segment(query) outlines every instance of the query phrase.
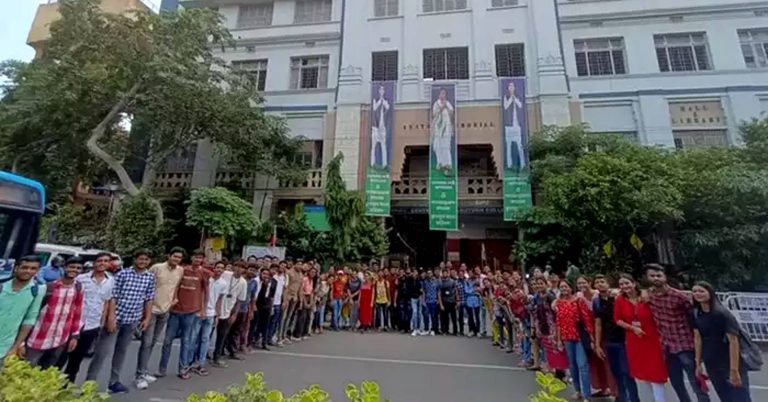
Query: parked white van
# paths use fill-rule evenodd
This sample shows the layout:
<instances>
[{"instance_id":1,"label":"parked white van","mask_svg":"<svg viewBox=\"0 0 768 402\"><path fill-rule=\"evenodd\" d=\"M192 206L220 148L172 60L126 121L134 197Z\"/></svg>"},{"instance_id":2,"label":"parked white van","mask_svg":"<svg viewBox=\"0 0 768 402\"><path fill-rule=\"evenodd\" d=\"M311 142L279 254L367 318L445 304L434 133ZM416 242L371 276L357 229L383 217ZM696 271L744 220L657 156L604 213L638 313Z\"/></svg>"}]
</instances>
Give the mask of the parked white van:
<instances>
[{"instance_id":1,"label":"parked white van","mask_svg":"<svg viewBox=\"0 0 768 402\"><path fill-rule=\"evenodd\" d=\"M116 270L122 267L122 260L119 255L105 250L53 244L43 243L37 243L35 247L35 254L40 258L41 266L49 265L54 258L58 256L62 258L64 262L68 259L74 256L80 256L84 261L84 268L89 271L92 267L97 254L103 252L109 252L116 260L116 264L109 270Z\"/></svg>"}]
</instances>

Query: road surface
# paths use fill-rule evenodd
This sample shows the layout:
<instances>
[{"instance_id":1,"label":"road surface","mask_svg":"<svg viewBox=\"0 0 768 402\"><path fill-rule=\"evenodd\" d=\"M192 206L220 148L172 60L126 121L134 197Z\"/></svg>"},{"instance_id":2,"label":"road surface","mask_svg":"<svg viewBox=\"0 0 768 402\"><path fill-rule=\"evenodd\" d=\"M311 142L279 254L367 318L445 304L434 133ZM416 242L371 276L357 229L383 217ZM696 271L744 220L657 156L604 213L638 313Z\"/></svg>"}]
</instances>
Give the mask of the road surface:
<instances>
[{"instance_id":1,"label":"road surface","mask_svg":"<svg viewBox=\"0 0 768 402\"><path fill-rule=\"evenodd\" d=\"M268 386L290 393L313 384L319 384L331 394L334 401L345 402L344 387L347 383L359 383L364 380L374 380L380 384L383 396L394 402L459 402L472 401L495 402L525 402L537 389L533 374L517 367L519 357L507 354L491 345L488 339L445 337L418 337L389 333L373 333L367 334L327 332L299 343L245 356L244 361L228 361L230 367L226 369L212 369L208 377L193 376L189 381L181 380L172 375L152 384L148 390L139 391L132 386L129 394L114 397L119 402L183 402L190 393L202 393L208 390L222 390L230 385L242 382L245 372L264 372ZM753 401L768 401L768 371L751 374ZM133 342L123 372L123 379L127 386L135 368L138 342ZM156 371L160 351L159 345L154 352L149 371ZM174 347L170 368L175 369L179 349L177 343ZM651 400L649 390L641 389L641 400ZM677 400L669 384L667 390L669 402ZM107 363L100 383L105 386L108 375ZM720 402L713 393L713 402ZM88 365L84 361L83 372Z\"/></svg>"}]
</instances>

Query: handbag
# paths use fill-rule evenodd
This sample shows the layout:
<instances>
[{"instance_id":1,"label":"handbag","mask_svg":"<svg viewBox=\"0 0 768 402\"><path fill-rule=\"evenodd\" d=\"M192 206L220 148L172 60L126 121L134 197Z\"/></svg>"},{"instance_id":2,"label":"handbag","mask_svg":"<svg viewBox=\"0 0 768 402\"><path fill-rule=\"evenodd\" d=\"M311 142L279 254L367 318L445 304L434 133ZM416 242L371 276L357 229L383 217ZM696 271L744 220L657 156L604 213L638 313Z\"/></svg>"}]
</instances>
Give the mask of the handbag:
<instances>
[{"instance_id":1,"label":"handbag","mask_svg":"<svg viewBox=\"0 0 768 402\"><path fill-rule=\"evenodd\" d=\"M577 310L578 314L577 329L579 334L579 338L582 345L584 349L586 354L592 353L592 339L587 329L585 321L582 315L581 309L578 303L583 303L583 301L577 298Z\"/></svg>"},{"instance_id":2,"label":"handbag","mask_svg":"<svg viewBox=\"0 0 768 402\"><path fill-rule=\"evenodd\" d=\"M745 332L744 330L740 328L739 333L739 344L740 358L743 365L748 371L761 371L763 364L763 360L761 350L751 339Z\"/></svg>"}]
</instances>

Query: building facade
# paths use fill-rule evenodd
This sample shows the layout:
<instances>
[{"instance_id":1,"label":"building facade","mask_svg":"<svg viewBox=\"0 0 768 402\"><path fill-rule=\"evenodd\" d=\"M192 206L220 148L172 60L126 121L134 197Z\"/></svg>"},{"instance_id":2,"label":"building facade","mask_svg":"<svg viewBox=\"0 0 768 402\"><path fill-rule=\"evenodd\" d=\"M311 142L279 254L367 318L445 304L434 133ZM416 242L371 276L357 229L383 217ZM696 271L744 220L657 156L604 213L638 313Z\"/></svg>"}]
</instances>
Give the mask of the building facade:
<instances>
[{"instance_id":1,"label":"building facade","mask_svg":"<svg viewBox=\"0 0 768 402\"><path fill-rule=\"evenodd\" d=\"M392 251L411 255L420 266L448 257L465 261L507 261L516 226L502 220L502 145L499 82L500 77L527 77L527 116L531 133L545 124L586 124L591 132L620 133L643 144L682 148L740 145L738 123L768 112L768 1L740 0L473 0L201 0L181 5L217 7L237 40L238 46L220 54L235 67L250 71L265 93L267 111L285 115L292 134L306 139L305 151L300 156L310 171L304 183L283 183L242 172L231 172L215 163L209 144L201 144L181 169L158 172L157 188L213 185L237 179L253 189L255 205L263 217L299 202L322 203L322 168L331 157L341 151L345 156L342 173L349 188L363 189L371 143L369 128L371 82L393 81L397 96L391 142L392 218L386 221L392 229ZM429 114L431 87L443 84L456 85L456 124L459 165L459 231L429 232L427 223L427 169L429 158ZM415 257L412 250L426 250Z\"/></svg>"}]
</instances>

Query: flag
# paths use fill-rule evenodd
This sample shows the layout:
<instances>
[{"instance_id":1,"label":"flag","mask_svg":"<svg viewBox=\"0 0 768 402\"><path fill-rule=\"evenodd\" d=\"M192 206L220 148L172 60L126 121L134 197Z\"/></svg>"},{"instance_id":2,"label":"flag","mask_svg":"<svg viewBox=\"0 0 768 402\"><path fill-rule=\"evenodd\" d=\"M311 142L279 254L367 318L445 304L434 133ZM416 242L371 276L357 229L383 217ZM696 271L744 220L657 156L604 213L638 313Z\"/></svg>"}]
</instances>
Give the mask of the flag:
<instances>
[{"instance_id":1,"label":"flag","mask_svg":"<svg viewBox=\"0 0 768 402\"><path fill-rule=\"evenodd\" d=\"M273 231L270 240L270 247L276 247L277 241L277 225L274 225L273 227Z\"/></svg>"},{"instance_id":2,"label":"flag","mask_svg":"<svg viewBox=\"0 0 768 402\"><path fill-rule=\"evenodd\" d=\"M604 244L603 249L604 252L606 256L611 257L612 257L615 251L615 249L612 241L610 239L608 242Z\"/></svg>"},{"instance_id":3,"label":"flag","mask_svg":"<svg viewBox=\"0 0 768 402\"><path fill-rule=\"evenodd\" d=\"M483 241L481 244L481 260L483 264L485 263L487 259L486 252L485 244Z\"/></svg>"},{"instance_id":4,"label":"flag","mask_svg":"<svg viewBox=\"0 0 768 402\"><path fill-rule=\"evenodd\" d=\"M637 251L641 251L642 247L643 249L644 244L641 239L636 235L638 234L633 233L630 239L631 244Z\"/></svg>"}]
</instances>

